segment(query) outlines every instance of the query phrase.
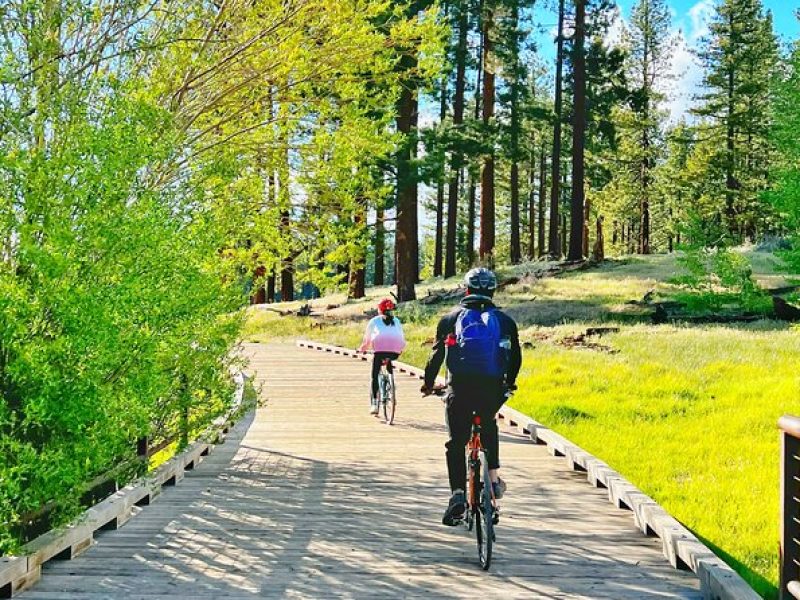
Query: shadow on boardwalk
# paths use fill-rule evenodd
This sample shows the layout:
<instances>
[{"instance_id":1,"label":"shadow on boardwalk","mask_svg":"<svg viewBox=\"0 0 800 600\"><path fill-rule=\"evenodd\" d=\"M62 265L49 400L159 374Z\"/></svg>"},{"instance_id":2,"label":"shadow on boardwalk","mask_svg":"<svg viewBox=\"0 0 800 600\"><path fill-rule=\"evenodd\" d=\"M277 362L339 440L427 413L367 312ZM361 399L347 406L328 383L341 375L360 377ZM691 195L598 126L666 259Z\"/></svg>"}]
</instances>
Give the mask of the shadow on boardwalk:
<instances>
[{"instance_id":1,"label":"shadow on boardwalk","mask_svg":"<svg viewBox=\"0 0 800 600\"><path fill-rule=\"evenodd\" d=\"M118 532L103 533L95 547L74 561L47 564L42 582L23 597L29 599L182 599L435 597L568 598L700 598L695 577L670 570L655 544L612 515L614 509L599 500L594 515L594 491L568 470L537 466L556 464L539 448L519 443L520 435L504 434L504 445L514 464L506 470L513 495L504 506L492 571L484 574L477 565L474 539L462 528L445 528L438 522L446 492L443 470L441 408L427 401L406 403L397 428L387 428L364 414L361 366L350 363L342 377L351 381L351 392L342 387L331 397L329 385L309 378L269 399L267 407L238 425L228 440L182 481ZM265 362L275 377L298 378L297 361ZM322 401L313 405L305 401L317 386ZM321 357L316 369L337 358ZM409 396L410 381L399 391Z\"/></svg>"}]
</instances>

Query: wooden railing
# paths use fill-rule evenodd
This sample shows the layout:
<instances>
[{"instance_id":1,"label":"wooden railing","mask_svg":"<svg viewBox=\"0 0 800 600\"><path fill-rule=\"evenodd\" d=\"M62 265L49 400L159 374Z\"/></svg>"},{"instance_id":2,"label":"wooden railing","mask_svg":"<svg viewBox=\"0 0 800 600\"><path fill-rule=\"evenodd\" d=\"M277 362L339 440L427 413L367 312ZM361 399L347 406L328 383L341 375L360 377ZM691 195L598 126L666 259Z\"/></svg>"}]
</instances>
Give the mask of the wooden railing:
<instances>
[{"instance_id":1,"label":"wooden railing","mask_svg":"<svg viewBox=\"0 0 800 600\"><path fill-rule=\"evenodd\" d=\"M97 476L77 489L81 505L90 506L105 499L115 493L129 480L138 475L142 475L147 472L149 461L152 456L177 442L180 449L188 446L191 433L189 427L189 410L187 406L182 411L178 419L177 431L170 433L163 432L155 438L142 437L136 440L135 449L136 453L123 458L107 472ZM57 507L57 502L51 501L34 511L21 515L18 521L8 526L23 543L28 542L51 529L51 520L53 512Z\"/></svg>"},{"instance_id":2,"label":"wooden railing","mask_svg":"<svg viewBox=\"0 0 800 600\"><path fill-rule=\"evenodd\" d=\"M9 598L34 584L40 578L42 564L54 558L73 558L91 546L96 532L102 529L117 529L161 493L162 487L176 484L210 452L213 445L223 442L233 422L248 406L244 401L245 374L235 373L236 391L232 405L225 415L216 418L195 437L189 429L189 413L185 411L177 418L178 425L172 433L161 432L156 442L143 438L136 441L136 455L123 460L122 464L135 465L141 473L148 472L119 490L116 468L90 482L91 489L85 503L92 505L69 525L56 529L49 529L23 545L18 556L0 556L0 598ZM175 442L179 443L179 452L154 469L147 471L148 461L153 454ZM49 527L49 514L52 510L52 505L38 512L25 524L29 527ZM196 439L188 444L189 435Z\"/></svg>"},{"instance_id":3,"label":"wooden railing","mask_svg":"<svg viewBox=\"0 0 800 600\"><path fill-rule=\"evenodd\" d=\"M800 418L787 415L779 419L778 426L781 431L781 526L780 549L780 599L784 600L792 598L800 599Z\"/></svg>"}]
</instances>

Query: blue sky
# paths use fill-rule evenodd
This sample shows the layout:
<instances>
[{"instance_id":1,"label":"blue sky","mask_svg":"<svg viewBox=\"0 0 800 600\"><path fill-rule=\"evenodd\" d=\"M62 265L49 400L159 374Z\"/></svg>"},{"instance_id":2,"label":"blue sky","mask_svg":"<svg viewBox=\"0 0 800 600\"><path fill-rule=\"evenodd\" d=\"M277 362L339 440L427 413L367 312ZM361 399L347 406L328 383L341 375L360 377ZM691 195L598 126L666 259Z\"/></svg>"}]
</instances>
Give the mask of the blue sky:
<instances>
[{"instance_id":1,"label":"blue sky","mask_svg":"<svg viewBox=\"0 0 800 600\"><path fill-rule=\"evenodd\" d=\"M673 12L673 34L680 37L673 58L673 80L666 91L667 99L665 107L670 113L670 120L676 121L686 114L693 103L693 98L700 90L702 71L693 53L707 29L707 25L713 14L717 0L666 0ZM534 19L542 28L534 35L538 49L537 54L551 66L555 56L555 45L554 38L557 19L556 0L536 0L534 7ZM794 14L800 7L800 0L762 0L766 9L772 11L775 30L782 42L787 43L800 38L800 23ZM432 124L438 119L438 104L423 98L420 109L420 124ZM622 19L627 17L637 0L616 0ZM421 214L421 231L429 226L429 215L423 210ZM423 197L433 192L426 186L422 186L421 193Z\"/></svg>"},{"instance_id":2,"label":"blue sky","mask_svg":"<svg viewBox=\"0 0 800 600\"><path fill-rule=\"evenodd\" d=\"M714 13L714 8L717 0L667 0L673 14L673 33L681 38L673 58L673 74L674 80L667 91L668 97L667 107L673 120L678 120L692 104L692 97L697 93L702 77L702 72L693 55L693 50L697 48L700 40L707 31L707 25ZM797 1L762 0L766 10L772 11L775 30L783 44L800 38L800 22L795 15L800 5ZM540 56L551 60L554 56L554 35L556 19L555 0L544 0L539 2L534 11L536 21L543 24L542 31L535 36ZM637 0L616 0L622 19L626 19Z\"/></svg>"}]
</instances>

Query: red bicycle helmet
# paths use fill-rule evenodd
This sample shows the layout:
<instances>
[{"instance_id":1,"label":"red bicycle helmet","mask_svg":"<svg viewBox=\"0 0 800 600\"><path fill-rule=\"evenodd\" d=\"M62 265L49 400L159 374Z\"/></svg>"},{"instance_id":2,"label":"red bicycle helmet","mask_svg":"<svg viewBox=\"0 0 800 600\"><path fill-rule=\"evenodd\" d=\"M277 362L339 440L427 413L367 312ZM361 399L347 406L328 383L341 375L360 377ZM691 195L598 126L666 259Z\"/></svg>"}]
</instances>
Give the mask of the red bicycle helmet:
<instances>
[{"instance_id":1,"label":"red bicycle helmet","mask_svg":"<svg viewBox=\"0 0 800 600\"><path fill-rule=\"evenodd\" d=\"M396 307L395 303L390 299L387 298L380 301L378 305L378 310L379 314L383 315L388 311L393 311Z\"/></svg>"}]
</instances>

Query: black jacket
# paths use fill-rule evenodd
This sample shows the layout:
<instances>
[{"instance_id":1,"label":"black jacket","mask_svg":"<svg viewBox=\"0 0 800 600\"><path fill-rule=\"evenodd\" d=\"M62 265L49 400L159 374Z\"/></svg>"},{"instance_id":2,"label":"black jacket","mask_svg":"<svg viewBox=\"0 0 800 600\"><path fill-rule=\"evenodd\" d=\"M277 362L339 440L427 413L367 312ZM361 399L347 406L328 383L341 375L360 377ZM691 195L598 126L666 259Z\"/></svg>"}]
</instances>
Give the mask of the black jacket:
<instances>
[{"instance_id":1,"label":"black jacket","mask_svg":"<svg viewBox=\"0 0 800 600\"><path fill-rule=\"evenodd\" d=\"M455 327L458 317L465 308L470 308L484 310L496 308L492 302L482 298L472 298L468 296L463 299L458 307L439 321L436 337L431 354L425 368L425 385L430 388L434 383L446 355L446 346L445 342L448 335L455 333ZM505 381L507 385L514 385L521 366L521 351L517 326L513 319L497 308L495 312L500 324L501 335L508 338L511 343L507 373Z\"/></svg>"}]
</instances>

